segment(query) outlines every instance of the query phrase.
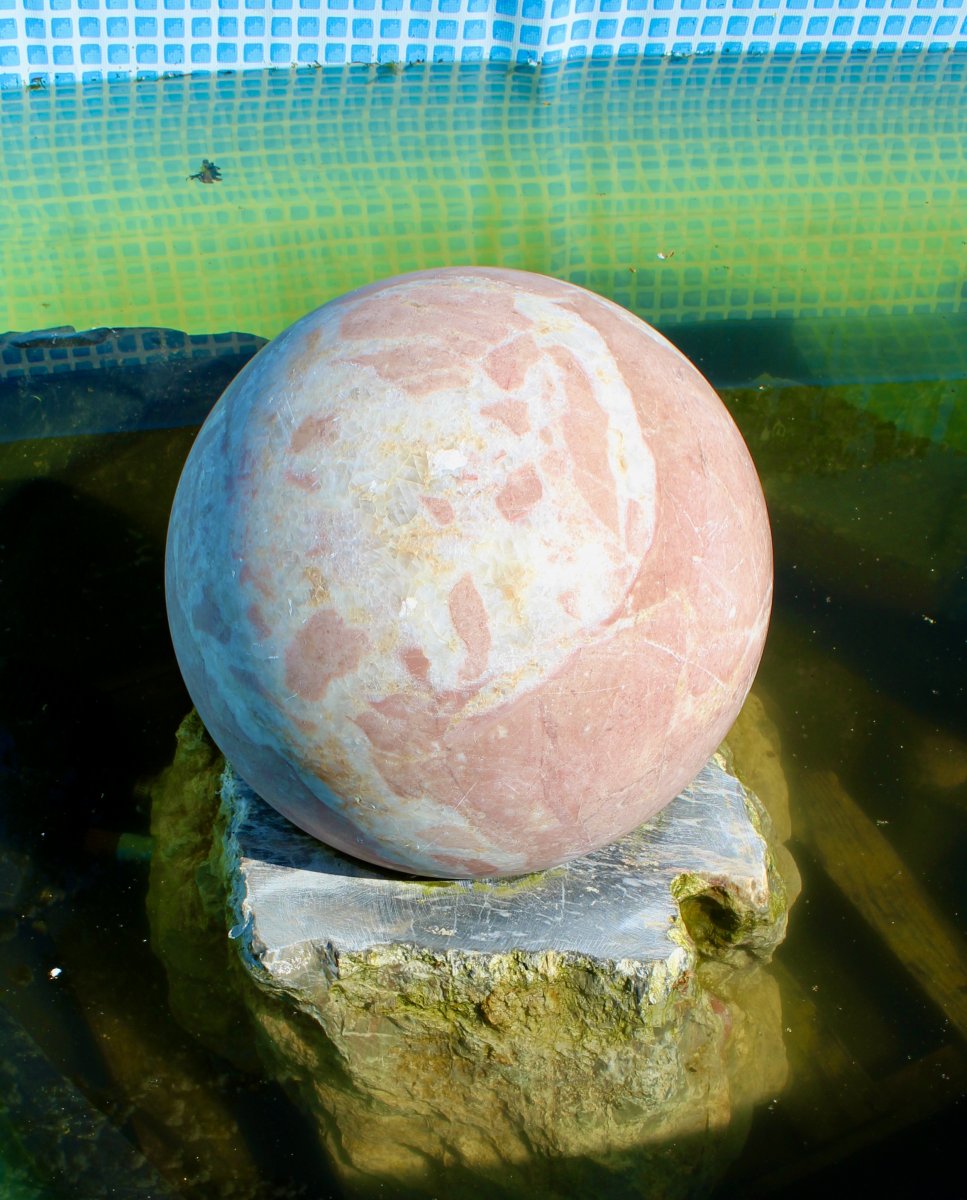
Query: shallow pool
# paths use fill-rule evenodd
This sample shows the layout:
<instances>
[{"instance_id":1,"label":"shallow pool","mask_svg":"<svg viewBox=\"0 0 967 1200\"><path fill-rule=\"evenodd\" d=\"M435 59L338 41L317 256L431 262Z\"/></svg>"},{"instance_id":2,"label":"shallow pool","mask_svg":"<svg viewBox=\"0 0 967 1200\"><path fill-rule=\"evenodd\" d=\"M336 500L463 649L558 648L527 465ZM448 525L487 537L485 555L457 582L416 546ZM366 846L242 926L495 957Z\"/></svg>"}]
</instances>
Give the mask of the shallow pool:
<instances>
[{"instance_id":1,"label":"shallow pool","mask_svg":"<svg viewBox=\"0 0 967 1200\"><path fill-rule=\"evenodd\" d=\"M0 788L0 1040L4 1072L0 1183L4 1196L320 1197L339 1194L311 1130L277 1085L207 1052L173 1021L145 915L149 820L143 784L171 759L174 730L190 706L170 650L163 607L162 558L168 508L183 461L206 409L259 341L342 290L397 271L471 261L547 271L606 294L658 325L698 363L723 394L757 461L774 524L777 582L776 614L755 692L778 733L803 889L777 962L790 1082L757 1112L749 1139L716 1194L804 1196L835 1182L896 1190L920 1184L955 1151L967 1079L963 862L967 803L967 88L967 55L696 58L558 67L308 70L1 94L0 330L163 327L192 337L135 333L0 339ZM219 166L220 181L193 180L205 158Z\"/></svg>"}]
</instances>

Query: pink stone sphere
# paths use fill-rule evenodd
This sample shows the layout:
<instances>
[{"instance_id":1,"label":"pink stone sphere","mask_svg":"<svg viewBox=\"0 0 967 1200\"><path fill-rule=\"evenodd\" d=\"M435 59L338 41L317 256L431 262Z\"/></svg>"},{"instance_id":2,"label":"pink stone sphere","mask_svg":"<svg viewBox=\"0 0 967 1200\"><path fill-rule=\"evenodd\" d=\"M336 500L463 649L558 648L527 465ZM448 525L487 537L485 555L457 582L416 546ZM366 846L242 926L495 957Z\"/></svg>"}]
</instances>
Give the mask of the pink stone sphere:
<instances>
[{"instance_id":1,"label":"pink stone sphere","mask_svg":"<svg viewBox=\"0 0 967 1200\"><path fill-rule=\"evenodd\" d=\"M694 778L734 721L760 661L771 607L772 561L768 519L756 471L736 426L707 382L669 342L626 310L577 286L522 271L469 267L425 271L379 282L332 301L301 319L263 348L228 388L199 433L179 483L169 527L166 573L169 620L178 661L201 718L242 779L297 826L347 854L407 873L450 878L514 875L554 866L612 841L650 818Z\"/></svg>"}]
</instances>

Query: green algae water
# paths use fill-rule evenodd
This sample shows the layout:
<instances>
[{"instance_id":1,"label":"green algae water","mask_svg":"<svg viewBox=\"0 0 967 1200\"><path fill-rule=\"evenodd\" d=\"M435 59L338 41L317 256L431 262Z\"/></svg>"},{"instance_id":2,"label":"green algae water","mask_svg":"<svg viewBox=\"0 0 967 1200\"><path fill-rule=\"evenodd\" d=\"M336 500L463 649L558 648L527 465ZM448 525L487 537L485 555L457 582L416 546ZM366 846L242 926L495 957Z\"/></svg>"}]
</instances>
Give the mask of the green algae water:
<instances>
[{"instance_id":1,"label":"green algae water","mask_svg":"<svg viewBox=\"0 0 967 1200\"><path fill-rule=\"evenodd\" d=\"M0 94L0 331L145 326L195 335L193 370L180 392L158 382L177 356L119 351L98 367L96 346L0 342L0 1057L0 1190L6 1196L328 1197L340 1194L308 1123L239 1043L231 1063L199 1045L174 1020L145 912L147 866L117 850L151 831L144 783L170 763L174 731L189 706L167 639L162 584L164 534L174 486L200 420L239 363L206 375L198 362L226 363L215 337L246 353L317 304L382 275L471 261L549 272L606 294L662 328L711 376L747 439L767 493L776 544L776 615L754 695L789 794L793 852L805 883L776 963L789 1082L763 1106L717 1196L813 1196L819 1188L916 1189L954 1161L967 1085L963 864L967 802L967 293L967 55L956 55L652 60L549 69L447 68L308 70ZM207 158L221 170L218 182L191 180Z\"/></svg>"},{"instance_id":2,"label":"green algae water","mask_svg":"<svg viewBox=\"0 0 967 1200\"><path fill-rule=\"evenodd\" d=\"M310 308L374 278L438 265L473 262L544 271L607 294L654 323L961 313L963 248L967 237L967 163L964 156L964 55L647 59L540 69L489 67L277 71L3 94L0 235L3 288L0 329L50 325L161 325L194 333L238 329L271 337ZM216 163L221 180L201 183L203 160Z\"/></svg>"},{"instance_id":3,"label":"green algae water","mask_svg":"<svg viewBox=\"0 0 967 1200\"><path fill-rule=\"evenodd\" d=\"M379 277L441 265L476 263L544 271L607 295L670 334L720 382L745 382L756 374L834 382L958 378L967 373L963 264L967 235L967 158L964 151L967 56L959 52L913 56L660 58L535 69L491 66L292 70L0 93L0 279L0 330L72 326L160 326L196 334L238 331L269 338L316 305ZM908 415L912 432L946 436L950 405ZM219 180L199 180L205 160L218 166Z\"/></svg>"}]
</instances>

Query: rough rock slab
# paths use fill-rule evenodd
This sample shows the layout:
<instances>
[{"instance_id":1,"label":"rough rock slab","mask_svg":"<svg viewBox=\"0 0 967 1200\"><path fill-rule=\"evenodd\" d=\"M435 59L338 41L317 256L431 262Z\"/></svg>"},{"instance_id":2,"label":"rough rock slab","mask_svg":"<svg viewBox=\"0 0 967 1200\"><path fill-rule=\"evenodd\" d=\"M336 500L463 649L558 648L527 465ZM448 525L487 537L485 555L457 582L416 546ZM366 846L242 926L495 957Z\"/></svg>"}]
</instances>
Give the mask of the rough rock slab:
<instances>
[{"instance_id":1,"label":"rough rock slab","mask_svg":"<svg viewBox=\"0 0 967 1200\"><path fill-rule=\"evenodd\" d=\"M299 967L300 949L312 944L331 947L335 954L398 943L430 950L496 954L514 951L571 953L612 962L661 963L675 976L694 964L693 949L681 935L679 901L708 892L741 916L748 943L764 953L782 937L785 922L777 919L766 843L750 817L748 793L714 758L693 782L658 816L618 842L552 870L509 881L420 881L391 874L350 859L303 834L266 805L229 770L222 788L233 814L228 849L237 862L236 893L241 920L233 932L267 972L289 977Z\"/></svg>"},{"instance_id":2,"label":"rough rock slab","mask_svg":"<svg viewBox=\"0 0 967 1200\"><path fill-rule=\"evenodd\" d=\"M246 1064L253 1053L297 1097L350 1197L566 1200L579 1196L688 1200L705 1196L742 1144L754 1106L779 1094L786 1072L778 989L764 964L785 930L787 898L797 887L795 870L777 839L788 833L779 743L760 706L745 709L732 744L655 821L592 859L515 880L445 883L393 876L330 852L286 823L236 780L192 713L180 726L175 761L150 786L154 843L149 898L154 944L168 971L172 1003L182 1021L216 1051ZM733 764L741 779L763 793L768 812L730 776Z\"/></svg>"},{"instance_id":3,"label":"rough rock slab","mask_svg":"<svg viewBox=\"0 0 967 1200\"><path fill-rule=\"evenodd\" d=\"M440 882L397 876L344 857L302 834L261 801L228 767L221 779L222 807L209 862L227 897L231 940L241 953L240 995L257 1032L256 1044L271 1073L296 1092L350 1196L440 1197L564 1200L577 1194L685 1200L705 1196L743 1143L753 1106L780 1091L786 1073L777 988L763 965L785 932L787 897L765 837L770 819L716 755L686 790L652 821L611 846L552 870L511 880Z\"/></svg>"}]
</instances>

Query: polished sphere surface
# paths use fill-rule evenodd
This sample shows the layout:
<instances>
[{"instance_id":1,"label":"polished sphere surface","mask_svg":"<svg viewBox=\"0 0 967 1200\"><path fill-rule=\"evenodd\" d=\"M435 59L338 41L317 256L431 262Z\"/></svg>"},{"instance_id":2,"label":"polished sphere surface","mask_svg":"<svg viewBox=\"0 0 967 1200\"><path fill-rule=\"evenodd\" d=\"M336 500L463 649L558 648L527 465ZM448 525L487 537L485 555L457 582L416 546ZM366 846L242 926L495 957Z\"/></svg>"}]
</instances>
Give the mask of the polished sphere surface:
<instances>
[{"instance_id":1,"label":"polished sphere surface","mask_svg":"<svg viewBox=\"0 0 967 1200\"><path fill-rule=\"evenodd\" d=\"M411 874L447 877L513 875L553 866L616 839L653 815L691 781L725 735L750 687L765 641L772 594L771 538L758 477L739 432L709 384L671 344L627 310L574 285L526 272L470 267L433 270L386 280L335 299L297 322L262 349L228 388L198 435L179 483L169 527L166 575L169 620L179 664L202 719L241 777L296 825L350 855Z\"/></svg>"}]
</instances>

